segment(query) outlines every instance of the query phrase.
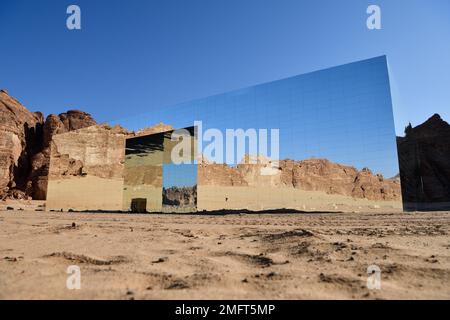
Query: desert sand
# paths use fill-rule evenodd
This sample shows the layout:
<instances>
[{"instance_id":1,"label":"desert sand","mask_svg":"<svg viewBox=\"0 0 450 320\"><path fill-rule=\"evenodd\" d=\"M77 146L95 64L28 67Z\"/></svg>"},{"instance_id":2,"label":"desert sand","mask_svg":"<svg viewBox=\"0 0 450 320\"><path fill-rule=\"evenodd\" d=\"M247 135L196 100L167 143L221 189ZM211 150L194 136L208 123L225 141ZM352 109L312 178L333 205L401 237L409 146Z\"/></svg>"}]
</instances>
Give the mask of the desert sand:
<instances>
[{"instance_id":1,"label":"desert sand","mask_svg":"<svg viewBox=\"0 0 450 320\"><path fill-rule=\"evenodd\" d=\"M0 212L0 299L332 299L450 299L450 212L428 213L345 213L255 214L215 216L207 215L101 214L41 212L8 210ZM381 268L381 290L370 290L366 287L367 267L374 264ZM68 290L66 286L68 265L78 265L81 270L81 290Z\"/></svg>"}]
</instances>

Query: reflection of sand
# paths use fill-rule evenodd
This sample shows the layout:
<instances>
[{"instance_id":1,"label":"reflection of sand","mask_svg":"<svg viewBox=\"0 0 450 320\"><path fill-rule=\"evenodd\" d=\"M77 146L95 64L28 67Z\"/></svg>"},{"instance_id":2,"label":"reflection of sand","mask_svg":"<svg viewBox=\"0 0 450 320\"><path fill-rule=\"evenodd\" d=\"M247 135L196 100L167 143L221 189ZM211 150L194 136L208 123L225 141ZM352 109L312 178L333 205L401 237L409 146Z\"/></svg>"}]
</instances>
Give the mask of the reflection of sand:
<instances>
[{"instance_id":1,"label":"reflection of sand","mask_svg":"<svg viewBox=\"0 0 450 320\"><path fill-rule=\"evenodd\" d=\"M194 205L186 206L181 206L167 205L163 205L162 208L162 212L165 213L176 213L180 214L185 213L193 213L197 211L197 209Z\"/></svg>"},{"instance_id":2,"label":"reflection of sand","mask_svg":"<svg viewBox=\"0 0 450 320\"><path fill-rule=\"evenodd\" d=\"M191 208L181 208L178 212L227 209L246 209L258 211L263 210L284 208L311 211L349 211L372 210L390 210L401 211L403 204L399 201L377 201L353 198L340 195L332 195L317 191L307 191L289 188L244 187L240 186L227 187L222 186L198 186L197 195L198 199L197 210L188 210ZM73 177L69 179L49 180L48 188L52 195L47 201L47 210L66 210L73 209L77 211L94 210L129 211L132 198L147 198L147 212L174 212L173 208L166 207L163 211L162 202L162 188L149 185L125 186L126 190L123 190L123 181L119 179L105 179L92 176L85 177Z\"/></svg>"},{"instance_id":3,"label":"reflection of sand","mask_svg":"<svg viewBox=\"0 0 450 320\"><path fill-rule=\"evenodd\" d=\"M48 194L52 196L47 198L46 210L65 210L74 209L78 211L87 210L109 210L114 211L122 209L122 189L123 181L120 179L106 179L93 176L88 176L84 177L72 177L68 179L49 180L48 185Z\"/></svg>"},{"instance_id":4,"label":"reflection of sand","mask_svg":"<svg viewBox=\"0 0 450 320\"><path fill-rule=\"evenodd\" d=\"M134 198L147 198L147 212L161 212L162 208L162 187L157 187L150 185L135 185L131 186L129 185L125 185L123 195L123 210L126 211L130 210L131 206L131 200Z\"/></svg>"},{"instance_id":5,"label":"reflection of sand","mask_svg":"<svg viewBox=\"0 0 450 320\"><path fill-rule=\"evenodd\" d=\"M347 196L328 194L318 191L307 191L291 188L246 187L242 186L198 186L198 210L238 209L261 210L284 208L311 211L318 211L322 210L331 211L357 211L361 209L389 209L402 210L402 205L401 201L378 201L348 197Z\"/></svg>"}]
</instances>

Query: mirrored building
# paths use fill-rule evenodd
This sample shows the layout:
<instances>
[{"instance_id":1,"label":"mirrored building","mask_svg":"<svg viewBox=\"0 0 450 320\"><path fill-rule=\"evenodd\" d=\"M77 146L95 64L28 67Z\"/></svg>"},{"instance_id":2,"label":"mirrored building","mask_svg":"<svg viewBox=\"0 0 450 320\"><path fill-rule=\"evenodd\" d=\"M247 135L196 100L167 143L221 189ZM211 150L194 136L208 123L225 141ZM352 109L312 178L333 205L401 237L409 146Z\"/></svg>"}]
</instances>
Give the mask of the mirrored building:
<instances>
[{"instance_id":1,"label":"mirrored building","mask_svg":"<svg viewBox=\"0 0 450 320\"><path fill-rule=\"evenodd\" d=\"M125 146L125 152L123 198L123 210L135 212L196 212L197 168L194 162L196 154L197 141L194 134L194 127L168 131L126 139ZM177 150L177 145L188 146Z\"/></svg>"},{"instance_id":2,"label":"mirrored building","mask_svg":"<svg viewBox=\"0 0 450 320\"><path fill-rule=\"evenodd\" d=\"M151 111L147 114L118 120L117 123L131 130L137 130L150 124L162 122L174 128L187 128L180 132L172 130L141 136L124 136L122 169L115 172L123 177L120 191L115 190L114 194L120 193L121 210L141 212L205 212L219 210L238 210L245 209L255 211L278 209L314 211L402 210L402 199L387 59L383 56L280 80ZM49 193L50 198L58 193Z\"/></svg>"}]
</instances>

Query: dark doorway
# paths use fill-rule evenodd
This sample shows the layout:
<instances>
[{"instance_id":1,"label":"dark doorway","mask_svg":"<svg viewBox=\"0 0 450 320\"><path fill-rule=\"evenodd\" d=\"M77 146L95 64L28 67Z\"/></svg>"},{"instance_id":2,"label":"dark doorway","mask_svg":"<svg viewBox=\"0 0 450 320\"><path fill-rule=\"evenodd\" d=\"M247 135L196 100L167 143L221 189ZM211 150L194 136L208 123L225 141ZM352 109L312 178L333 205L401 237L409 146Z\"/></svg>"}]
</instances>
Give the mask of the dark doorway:
<instances>
[{"instance_id":1,"label":"dark doorway","mask_svg":"<svg viewBox=\"0 0 450 320\"><path fill-rule=\"evenodd\" d=\"M141 213L145 213L148 211L146 210L147 204L147 199L145 198L133 198L131 201L131 210L132 212Z\"/></svg>"}]
</instances>

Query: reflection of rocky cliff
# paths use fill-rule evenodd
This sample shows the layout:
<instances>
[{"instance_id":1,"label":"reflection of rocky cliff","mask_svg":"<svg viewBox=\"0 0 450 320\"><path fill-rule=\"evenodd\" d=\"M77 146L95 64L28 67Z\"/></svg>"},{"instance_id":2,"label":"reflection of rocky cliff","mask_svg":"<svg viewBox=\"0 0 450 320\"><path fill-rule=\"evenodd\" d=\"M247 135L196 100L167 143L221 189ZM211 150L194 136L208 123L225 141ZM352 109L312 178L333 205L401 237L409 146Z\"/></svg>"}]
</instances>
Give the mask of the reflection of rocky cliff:
<instances>
[{"instance_id":1,"label":"reflection of rocky cliff","mask_svg":"<svg viewBox=\"0 0 450 320\"><path fill-rule=\"evenodd\" d=\"M95 124L95 120L88 114L74 109L59 115L49 115L45 121L42 113L29 111L14 98L8 95L5 90L0 90L0 129L1 133L0 140L0 198L9 197L18 198L33 197L33 199L45 199L46 195L50 152L49 145L54 134L65 132L82 128Z\"/></svg>"},{"instance_id":2,"label":"reflection of rocky cliff","mask_svg":"<svg viewBox=\"0 0 450 320\"><path fill-rule=\"evenodd\" d=\"M103 178L116 178L123 163L122 146L121 142L124 138L170 130L170 126L162 124L136 132L129 132L119 127L110 128L106 125L92 126L97 123L90 115L81 111L74 110L58 115L49 115L45 121L41 113L32 113L4 91L0 91L0 188L0 197L33 197L33 199L45 199L49 169L50 146L57 146L52 150L56 165L51 173L53 178L60 178L91 175ZM265 162L254 165L246 162L234 167L223 165L200 162L198 174L198 185L287 187L312 191L322 191L332 194L338 194L373 200L400 200L400 185L396 179L385 179L381 176L372 174L368 169L358 170L352 167L333 163L325 159L309 159L304 161L288 160L279 161L279 169L273 169ZM448 188L448 176L444 163L448 156L448 147L438 141L432 141L438 151L434 151L435 156L422 163L422 170L438 170L441 175L433 175L439 182L429 182L431 174L427 175L423 183L433 186L437 199L445 199ZM130 180L139 183L153 183L154 177L150 175L141 176L142 170L130 171ZM407 138L399 138L399 146L410 145L410 141L424 135L422 128L419 134L408 133ZM168 191L166 198L170 201L183 198L187 193L179 191ZM405 172L411 172L410 162L404 168ZM432 128L427 131L427 136L434 134ZM421 156L431 157L428 151ZM410 185L417 185L415 181L410 181ZM261 175L262 171L273 174ZM55 138L60 132L65 134ZM105 164L101 159L108 159ZM87 147L90 155L86 154Z\"/></svg>"},{"instance_id":3,"label":"reflection of rocky cliff","mask_svg":"<svg viewBox=\"0 0 450 320\"><path fill-rule=\"evenodd\" d=\"M123 160L124 140L128 132L119 126L111 127L107 125L94 125L89 127L61 134L55 135L51 142L51 163L49 173L50 180L65 179L69 179L75 176L93 176L108 179L121 179L123 171Z\"/></svg>"},{"instance_id":4,"label":"reflection of rocky cliff","mask_svg":"<svg viewBox=\"0 0 450 320\"><path fill-rule=\"evenodd\" d=\"M400 173L401 177L403 198L405 209L410 210L433 209L450 209L450 125L442 119L436 114L422 124L413 128L409 125L405 130L405 137L398 137L397 141L400 165Z\"/></svg>"},{"instance_id":5,"label":"reflection of rocky cliff","mask_svg":"<svg viewBox=\"0 0 450 320\"><path fill-rule=\"evenodd\" d=\"M182 207L195 207L197 203L197 186L191 187L177 187L163 188L163 205Z\"/></svg>"},{"instance_id":6,"label":"reflection of rocky cliff","mask_svg":"<svg viewBox=\"0 0 450 320\"><path fill-rule=\"evenodd\" d=\"M325 159L309 159L301 161L289 160L279 160L279 168L274 170L268 162L260 162L256 164L242 163L235 167L231 167L223 164L213 164L203 161L199 166L199 172L198 181L199 185L244 186L288 187L308 191L321 191L331 194L343 195L372 200L401 200L400 182L396 179L385 179L381 174L374 175L367 167L360 171L353 167L334 163ZM272 173L267 175L261 175L262 172Z\"/></svg>"},{"instance_id":7,"label":"reflection of rocky cliff","mask_svg":"<svg viewBox=\"0 0 450 320\"><path fill-rule=\"evenodd\" d=\"M59 150L53 150L57 165L61 167L59 172L53 171L53 175L82 176L88 171L96 176L111 176L109 169L102 171L100 164L95 168L95 152L84 162L68 157L68 154L82 152L76 156L82 156L86 151L83 147L90 147L90 150L98 149L100 153L105 152L104 147L111 144L117 136L128 137L144 135L173 129L172 127L161 123L155 126L143 129L137 132L129 132L122 128L103 125L82 131L78 130L92 126L97 123L89 114L82 111L72 110L57 115L51 114L44 120L43 114L39 112L30 112L19 101L12 97L4 90L0 90L0 198L31 198L39 200L46 199L51 148L53 137L62 133L77 132L72 135L63 136L59 137L64 147ZM121 155L107 153L112 162L121 161ZM64 142L64 136L69 140ZM82 144L77 145L77 141ZM58 155L61 150L62 154Z\"/></svg>"}]
</instances>

